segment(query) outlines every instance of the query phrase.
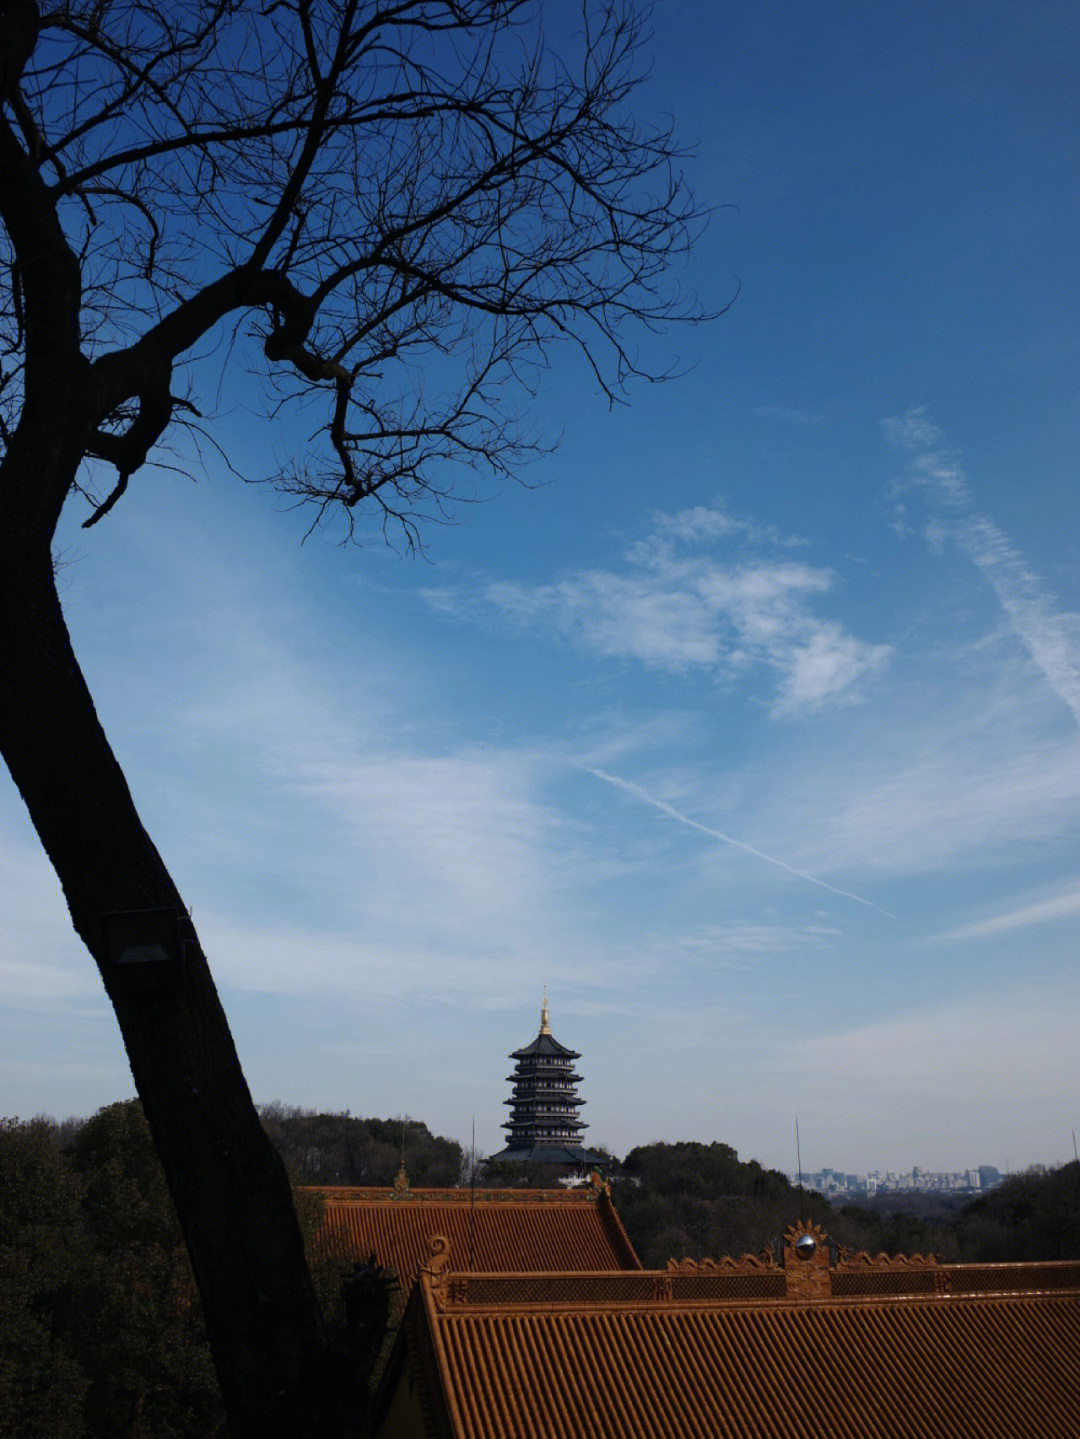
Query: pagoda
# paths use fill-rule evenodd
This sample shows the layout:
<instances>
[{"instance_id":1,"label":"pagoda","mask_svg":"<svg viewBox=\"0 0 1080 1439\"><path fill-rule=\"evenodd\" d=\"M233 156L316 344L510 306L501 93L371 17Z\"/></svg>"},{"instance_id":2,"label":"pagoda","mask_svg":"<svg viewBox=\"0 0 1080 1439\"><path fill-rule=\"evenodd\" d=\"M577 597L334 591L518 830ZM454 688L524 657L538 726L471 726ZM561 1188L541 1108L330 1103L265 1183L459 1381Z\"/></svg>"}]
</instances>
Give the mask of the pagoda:
<instances>
[{"instance_id":1,"label":"pagoda","mask_svg":"<svg viewBox=\"0 0 1080 1439\"><path fill-rule=\"evenodd\" d=\"M508 1147L489 1158L488 1162L528 1162L570 1166L585 1166L605 1162L604 1156L584 1148L580 1141L581 1132L587 1127L578 1117L578 1111L584 1102L575 1091L581 1077L574 1069L574 1063L581 1055L559 1043L552 1034L545 990L538 1035L530 1044L509 1054L516 1061L515 1072L507 1079L513 1085L511 1098L504 1102L510 1107L510 1118L502 1126L508 1133Z\"/></svg>"}]
</instances>

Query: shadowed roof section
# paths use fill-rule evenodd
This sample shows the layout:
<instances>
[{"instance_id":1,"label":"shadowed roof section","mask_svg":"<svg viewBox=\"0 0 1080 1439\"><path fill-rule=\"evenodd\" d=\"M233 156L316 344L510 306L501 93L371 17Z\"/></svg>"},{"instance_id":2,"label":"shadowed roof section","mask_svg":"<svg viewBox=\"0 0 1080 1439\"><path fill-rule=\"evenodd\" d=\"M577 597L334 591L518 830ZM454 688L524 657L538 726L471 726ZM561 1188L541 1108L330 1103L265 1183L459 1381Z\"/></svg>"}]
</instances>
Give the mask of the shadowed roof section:
<instances>
[{"instance_id":1,"label":"shadowed roof section","mask_svg":"<svg viewBox=\"0 0 1080 1439\"><path fill-rule=\"evenodd\" d=\"M411 1289L421 1265L430 1260L434 1235L448 1238L457 1268L522 1273L558 1270L640 1270L641 1266L604 1187L583 1189L526 1190L494 1189L409 1190L332 1188L319 1190L326 1209L314 1242L317 1250L340 1261L365 1260L374 1252L380 1264L396 1269L404 1293Z\"/></svg>"},{"instance_id":2,"label":"shadowed roof section","mask_svg":"<svg viewBox=\"0 0 1080 1439\"><path fill-rule=\"evenodd\" d=\"M930 1256L910 1259L844 1255L834 1264L827 1248L804 1266L790 1239L781 1263L769 1252L736 1260L672 1263L666 1271L626 1273L459 1274L451 1245L424 1265L384 1381L376 1420L379 1439L660 1439L748 1439L763 1436L810 1439L1059 1439L1080 1433L1080 1264L945 1266Z\"/></svg>"}]
</instances>

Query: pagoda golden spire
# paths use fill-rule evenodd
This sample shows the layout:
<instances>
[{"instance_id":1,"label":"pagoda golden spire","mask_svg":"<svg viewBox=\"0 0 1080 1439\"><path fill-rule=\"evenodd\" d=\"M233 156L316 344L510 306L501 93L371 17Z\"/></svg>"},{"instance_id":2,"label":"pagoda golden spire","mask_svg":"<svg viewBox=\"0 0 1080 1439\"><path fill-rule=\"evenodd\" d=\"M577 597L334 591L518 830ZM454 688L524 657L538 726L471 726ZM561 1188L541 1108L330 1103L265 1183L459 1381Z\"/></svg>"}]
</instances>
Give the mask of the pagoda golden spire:
<instances>
[{"instance_id":1,"label":"pagoda golden spire","mask_svg":"<svg viewBox=\"0 0 1080 1439\"><path fill-rule=\"evenodd\" d=\"M550 1018L547 998L546 985L544 987L541 1013L540 1034L551 1035L550 1022Z\"/></svg>"}]
</instances>

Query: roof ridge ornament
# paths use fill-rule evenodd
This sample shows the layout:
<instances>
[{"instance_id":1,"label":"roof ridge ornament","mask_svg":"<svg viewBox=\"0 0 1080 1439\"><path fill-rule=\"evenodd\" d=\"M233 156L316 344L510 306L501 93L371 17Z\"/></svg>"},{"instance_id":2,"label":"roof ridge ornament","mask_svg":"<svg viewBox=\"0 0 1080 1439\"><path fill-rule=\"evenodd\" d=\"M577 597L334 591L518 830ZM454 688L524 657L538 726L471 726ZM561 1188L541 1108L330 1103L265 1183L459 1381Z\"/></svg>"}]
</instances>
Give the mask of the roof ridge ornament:
<instances>
[{"instance_id":1,"label":"roof ridge ornament","mask_svg":"<svg viewBox=\"0 0 1080 1439\"><path fill-rule=\"evenodd\" d=\"M811 1221L800 1220L790 1226L783 1236L783 1257L787 1299L804 1303L827 1302L832 1296L829 1237L821 1227Z\"/></svg>"},{"instance_id":2,"label":"roof ridge ornament","mask_svg":"<svg viewBox=\"0 0 1080 1439\"><path fill-rule=\"evenodd\" d=\"M450 1263L450 1241L445 1234L436 1234L431 1236L429 1243L429 1258L427 1262L420 1265L419 1274L427 1278L429 1289L436 1307L441 1310L445 1307L447 1291L447 1273Z\"/></svg>"},{"instance_id":3,"label":"roof ridge ornament","mask_svg":"<svg viewBox=\"0 0 1080 1439\"><path fill-rule=\"evenodd\" d=\"M698 1275L744 1275L761 1273L767 1271L779 1272L781 1268L775 1259L770 1245L759 1254L744 1253L739 1257L730 1256L696 1259L687 1257L682 1259L669 1258L666 1267L668 1273Z\"/></svg>"},{"instance_id":4,"label":"roof ridge ornament","mask_svg":"<svg viewBox=\"0 0 1080 1439\"><path fill-rule=\"evenodd\" d=\"M839 1246L839 1257L835 1267L837 1271L892 1272L941 1268L946 1263L943 1256L932 1252L903 1255L890 1255L882 1251L873 1257L866 1250L854 1252L843 1246Z\"/></svg>"},{"instance_id":5,"label":"roof ridge ornament","mask_svg":"<svg viewBox=\"0 0 1080 1439\"><path fill-rule=\"evenodd\" d=\"M546 983L543 990L543 998L541 1011L540 1034L545 1035L551 1035L550 1021L550 1017L547 996Z\"/></svg>"},{"instance_id":6,"label":"roof ridge ornament","mask_svg":"<svg viewBox=\"0 0 1080 1439\"><path fill-rule=\"evenodd\" d=\"M446 1235L438 1233L431 1236L429 1242L429 1259L419 1267L422 1272L428 1274L431 1278L433 1283L439 1281L445 1276L450 1264L450 1241Z\"/></svg>"}]
</instances>

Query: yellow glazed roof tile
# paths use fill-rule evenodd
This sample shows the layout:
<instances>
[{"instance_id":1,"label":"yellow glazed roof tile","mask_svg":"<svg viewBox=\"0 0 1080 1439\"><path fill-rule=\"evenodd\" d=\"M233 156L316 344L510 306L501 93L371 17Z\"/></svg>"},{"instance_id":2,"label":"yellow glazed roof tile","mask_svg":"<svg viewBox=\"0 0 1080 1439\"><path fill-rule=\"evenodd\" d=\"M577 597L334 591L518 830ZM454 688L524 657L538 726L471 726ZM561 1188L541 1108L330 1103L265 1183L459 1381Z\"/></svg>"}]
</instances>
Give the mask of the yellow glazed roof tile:
<instances>
[{"instance_id":1,"label":"yellow glazed roof tile","mask_svg":"<svg viewBox=\"0 0 1080 1439\"><path fill-rule=\"evenodd\" d=\"M430 1257L433 1235L445 1235L450 1243L456 1267L466 1270L525 1272L640 1269L640 1265L608 1196L602 1191L413 1190L404 1198L389 1190L323 1189L324 1217L314 1240L316 1249L340 1261L364 1260L374 1252L379 1263L396 1269L403 1291L409 1291L422 1264Z\"/></svg>"},{"instance_id":2,"label":"yellow glazed roof tile","mask_svg":"<svg viewBox=\"0 0 1080 1439\"><path fill-rule=\"evenodd\" d=\"M1063 1439L1080 1435L1080 1264L949 1266L925 1260L857 1263L847 1271L879 1276L907 1275L910 1292L874 1292L870 1283L836 1296L826 1286L814 1297L784 1280L786 1267L745 1257L722 1268L627 1273L459 1273L453 1244L425 1266L403 1335L417 1350L421 1334L432 1363L418 1381L427 1386L431 1431L468 1439L618 1439L920 1439ZM772 1293L740 1289L741 1280L755 1276L773 1281ZM926 1272L936 1276L933 1286L917 1287Z\"/></svg>"}]
</instances>

